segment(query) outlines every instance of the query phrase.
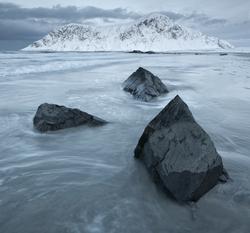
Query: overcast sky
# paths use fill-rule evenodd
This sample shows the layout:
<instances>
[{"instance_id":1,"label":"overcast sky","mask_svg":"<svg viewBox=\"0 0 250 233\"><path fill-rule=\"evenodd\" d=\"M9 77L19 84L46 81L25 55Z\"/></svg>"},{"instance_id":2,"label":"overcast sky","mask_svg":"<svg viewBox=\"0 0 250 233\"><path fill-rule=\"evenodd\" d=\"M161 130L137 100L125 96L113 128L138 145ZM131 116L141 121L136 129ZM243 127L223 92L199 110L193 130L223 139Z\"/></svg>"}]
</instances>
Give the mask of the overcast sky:
<instances>
[{"instance_id":1,"label":"overcast sky","mask_svg":"<svg viewBox=\"0 0 250 233\"><path fill-rule=\"evenodd\" d=\"M143 12L157 11L161 10L172 11L183 13L190 11L197 11L216 17L220 16L224 18L240 18L245 19L250 17L250 0L185 0L125 0L127 1L121 0L70 0L72 1L64 0L13 0L12 1L8 1L19 5L25 7L51 7L55 5L59 4L63 6L68 6L69 4L80 7L93 6L102 8L106 9L117 8L126 8L134 11Z\"/></svg>"},{"instance_id":2,"label":"overcast sky","mask_svg":"<svg viewBox=\"0 0 250 233\"><path fill-rule=\"evenodd\" d=\"M171 18L179 23L199 30L207 34L216 36L230 41L230 42L240 46L250 46L250 16L250 0L170 0L107 0L109 1L101 0L72 0L68 1L64 0L9 0L8 2L0 0L0 40L5 41L13 40L30 41L36 40L48 33L51 30L59 25L74 22L92 24L98 23L99 24L123 22L131 21L145 14L153 12L160 12L167 15Z\"/></svg>"}]
</instances>

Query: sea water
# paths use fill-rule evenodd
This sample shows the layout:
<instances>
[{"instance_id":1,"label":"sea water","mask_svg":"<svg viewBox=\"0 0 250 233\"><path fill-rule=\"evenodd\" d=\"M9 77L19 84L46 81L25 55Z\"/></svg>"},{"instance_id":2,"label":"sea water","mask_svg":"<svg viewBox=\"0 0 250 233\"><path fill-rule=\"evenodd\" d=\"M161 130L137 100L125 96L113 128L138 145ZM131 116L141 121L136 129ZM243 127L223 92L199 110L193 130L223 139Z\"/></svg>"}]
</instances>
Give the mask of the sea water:
<instances>
[{"instance_id":1,"label":"sea water","mask_svg":"<svg viewBox=\"0 0 250 233\"><path fill-rule=\"evenodd\" d=\"M93 53L47 53L1 52L0 57L0 233L150 233L224 233L250 233L250 53L230 53L226 56L221 56L217 53L207 53L196 55L191 53L165 54ZM155 186L144 166L133 157L133 151L144 129L151 119L178 94L187 103L196 120L211 136L231 178L228 183L217 185L196 203L182 206L171 200ZM103 127L89 128L84 126L50 133L40 133L33 128L32 120L38 106L45 102L58 104L80 109L111 122ZM136 100L129 94L123 91L121 85L140 65L161 78L170 91L167 95L160 97L149 103L144 103Z\"/></svg>"}]
</instances>

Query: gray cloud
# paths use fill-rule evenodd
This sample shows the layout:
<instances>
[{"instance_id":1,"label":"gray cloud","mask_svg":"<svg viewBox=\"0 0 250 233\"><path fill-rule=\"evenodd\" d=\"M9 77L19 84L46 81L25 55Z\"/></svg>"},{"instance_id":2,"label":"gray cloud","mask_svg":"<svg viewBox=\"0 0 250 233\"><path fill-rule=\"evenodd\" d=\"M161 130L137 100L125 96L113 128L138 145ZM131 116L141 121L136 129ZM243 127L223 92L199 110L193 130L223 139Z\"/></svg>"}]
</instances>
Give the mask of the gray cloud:
<instances>
[{"instance_id":1,"label":"gray cloud","mask_svg":"<svg viewBox=\"0 0 250 233\"><path fill-rule=\"evenodd\" d=\"M219 24L223 24L227 22L227 20L226 19L218 18L214 18L210 17L205 14L202 14L194 11L194 12L187 14L186 15L178 13L166 11L162 11L158 13L161 13L166 15L170 18L176 21L190 22L190 23L192 22L196 24L209 25Z\"/></svg>"},{"instance_id":2,"label":"gray cloud","mask_svg":"<svg viewBox=\"0 0 250 233\"><path fill-rule=\"evenodd\" d=\"M72 6L63 7L59 5L55 6L51 8L40 7L32 8L24 8L12 3L0 3L0 40L15 40L38 39L46 34L51 30L59 25L68 23L73 22L83 22L81 21L97 18L102 18L105 22L109 22L112 19L118 19L122 20L127 19L134 19L139 17L139 15L133 12L130 12L125 9L121 8L109 9L108 10L89 6L90 7L79 8Z\"/></svg>"},{"instance_id":3,"label":"gray cloud","mask_svg":"<svg viewBox=\"0 0 250 233\"><path fill-rule=\"evenodd\" d=\"M36 40L41 37L45 35L48 31L52 30L53 26L51 24L44 22L40 22L32 20L0 20L0 40Z\"/></svg>"},{"instance_id":4,"label":"gray cloud","mask_svg":"<svg viewBox=\"0 0 250 233\"><path fill-rule=\"evenodd\" d=\"M34 8L23 8L17 5L10 3L0 3L0 19L15 19L44 18L49 18L67 20L89 19L98 17L107 18L127 19L130 18L138 18L139 15L133 12L129 12L125 9L121 8L109 9L108 10L90 6L82 8L78 8L74 6L63 7L59 5L49 8L40 7Z\"/></svg>"}]
</instances>

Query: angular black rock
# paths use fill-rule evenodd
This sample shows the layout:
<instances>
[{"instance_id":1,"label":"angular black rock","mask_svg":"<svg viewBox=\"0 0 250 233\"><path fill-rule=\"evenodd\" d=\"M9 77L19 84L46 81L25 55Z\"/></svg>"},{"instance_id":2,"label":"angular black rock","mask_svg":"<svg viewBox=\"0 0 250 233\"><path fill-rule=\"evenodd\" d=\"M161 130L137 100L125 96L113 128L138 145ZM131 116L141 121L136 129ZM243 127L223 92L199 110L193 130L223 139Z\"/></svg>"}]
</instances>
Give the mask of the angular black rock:
<instances>
[{"instance_id":1,"label":"angular black rock","mask_svg":"<svg viewBox=\"0 0 250 233\"><path fill-rule=\"evenodd\" d=\"M62 129L79 126L82 125L87 124L91 126L97 126L105 124L107 122L99 118L89 114L85 112L83 112L78 109L66 108L68 107L45 103L38 107L38 109L33 120L33 123L36 129L42 132L59 130Z\"/></svg>"},{"instance_id":2,"label":"angular black rock","mask_svg":"<svg viewBox=\"0 0 250 233\"><path fill-rule=\"evenodd\" d=\"M220 181L227 181L221 176L225 174L223 166L222 160L209 136L196 122L191 113L188 107L178 95L148 124L141 137L135 150L135 157L142 160L153 177L157 179L177 201L183 202L188 201L196 201L213 187Z\"/></svg>"},{"instance_id":3,"label":"angular black rock","mask_svg":"<svg viewBox=\"0 0 250 233\"><path fill-rule=\"evenodd\" d=\"M151 100L153 98L161 95L162 94L168 93L168 90L164 83L156 76L152 74L152 73L145 69L140 67L137 71L132 74L123 84L123 90L130 93L137 99L147 102Z\"/></svg>"}]
</instances>

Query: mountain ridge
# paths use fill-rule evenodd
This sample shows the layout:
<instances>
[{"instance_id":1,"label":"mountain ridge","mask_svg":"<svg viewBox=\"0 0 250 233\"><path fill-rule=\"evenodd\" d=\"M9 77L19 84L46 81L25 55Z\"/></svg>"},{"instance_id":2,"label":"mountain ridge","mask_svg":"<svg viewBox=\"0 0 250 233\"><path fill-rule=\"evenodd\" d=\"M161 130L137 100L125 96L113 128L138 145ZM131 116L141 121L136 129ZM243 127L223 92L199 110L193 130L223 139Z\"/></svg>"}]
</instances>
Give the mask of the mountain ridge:
<instances>
[{"instance_id":1,"label":"mountain ridge","mask_svg":"<svg viewBox=\"0 0 250 233\"><path fill-rule=\"evenodd\" d=\"M180 25L171 20L170 18L164 15L154 13L139 19L132 23L104 26L95 26L97 27L81 24L77 24L73 23L65 25L51 32L46 36L23 49L27 51L38 50L61 51L131 51L136 50L145 51L164 52L176 50L196 50L219 49L228 49L234 47L226 41L218 39L219 38L209 36Z\"/></svg>"}]
</instances>

